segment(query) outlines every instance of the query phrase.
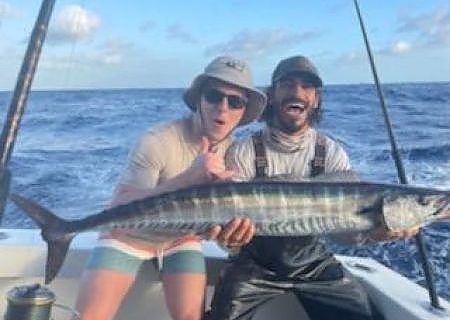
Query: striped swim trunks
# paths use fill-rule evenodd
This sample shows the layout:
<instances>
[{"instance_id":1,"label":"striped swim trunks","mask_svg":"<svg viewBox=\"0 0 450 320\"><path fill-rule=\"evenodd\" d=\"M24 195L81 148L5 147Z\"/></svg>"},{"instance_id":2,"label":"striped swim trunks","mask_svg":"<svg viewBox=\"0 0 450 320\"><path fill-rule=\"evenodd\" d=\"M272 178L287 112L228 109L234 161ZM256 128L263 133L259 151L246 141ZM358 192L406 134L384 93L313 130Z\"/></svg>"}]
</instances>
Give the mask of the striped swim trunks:
<instances>
[{"instance_id":1,"label":"striped swim trunks","mask_svg":"<svg viewBox=\"0 0 450 320\"><path fill-rule=\"evenodd\" d=\"M199 238L195 236L186 236L163 246L156 246L129 238L120 237L120 241L114 234L102 234L87 263L87 269L91 270L104 269L128 273L137 273L143 262L153 260L162 273L205 273L206 268L201 243Z\"/></svg>"}]
</instances>

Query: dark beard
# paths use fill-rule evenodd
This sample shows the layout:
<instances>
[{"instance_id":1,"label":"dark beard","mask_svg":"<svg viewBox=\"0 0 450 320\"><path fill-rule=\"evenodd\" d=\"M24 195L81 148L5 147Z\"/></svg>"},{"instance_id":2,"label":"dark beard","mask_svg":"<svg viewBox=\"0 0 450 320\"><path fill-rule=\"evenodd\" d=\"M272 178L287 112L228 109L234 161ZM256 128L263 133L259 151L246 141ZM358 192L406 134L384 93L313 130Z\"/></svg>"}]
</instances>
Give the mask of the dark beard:
<instances>
[{"instance_id":1,"label":"dark beard","mask_svg":"<svg viewBox=\"0 0 450 320\"><path fill-rule=\"evenodd\" d=\"M307 112L307 115L306 120L304 124L300 125L295 122L287 121L280 116L280 109L278 108L275 110L273 120L271 121L271 125L275 127L284 133L289 134L293 134L298 132L303 128L310 125L311 123L314 111L315 110L310 107L309 107L303 112Z\"/></svg>"},{"instance_id":2,"label":"dark beard","mask_svg":"<svg viewBox=\"0 0 450 320\"><path fill-rule=\"evenodd\" d=\"M274 126L278 129L284 133L289 134L293 134L299 131L302 127L303 126L296 124L298 123L286 121L280 117L278 113L276 113L275 116Z\"/></svg>"}]
</instances>

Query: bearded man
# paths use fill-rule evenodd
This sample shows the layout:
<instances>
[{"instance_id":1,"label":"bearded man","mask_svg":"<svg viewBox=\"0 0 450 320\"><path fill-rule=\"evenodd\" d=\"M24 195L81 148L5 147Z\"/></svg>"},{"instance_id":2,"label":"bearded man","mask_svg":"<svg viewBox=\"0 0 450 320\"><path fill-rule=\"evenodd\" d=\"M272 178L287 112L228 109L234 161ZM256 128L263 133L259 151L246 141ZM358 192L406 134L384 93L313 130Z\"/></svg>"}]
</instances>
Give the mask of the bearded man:
<instances>
[{"instance_id":1,"label":"bearded man","mask_svg":"<svg viewBox=\"0 0 450 320\"><path fill-rule=\"evenodd\" d=\"M251 319L262 304L286 292L294 292L310 319L379 319L372 307L367 295L360 283L347 272L319 237L314 236L296 237L254 237L250 243L242 248L231 264L227 267L219 280L211 306L209 318L214 320ZM227 166L235 168L239 175L238 180L243 181L280 175L289 175L297 179L313 177L322 174L351 170L348 156L338 143L315 130L313 125L320 120L322 80L315 66L304 56L294 56L281 61L274 70L271 85L268 90L268 102L263 117L266 123L266 127L252 136L236 143L229 149L226 158Z\"/></svg>"}]
</instances>

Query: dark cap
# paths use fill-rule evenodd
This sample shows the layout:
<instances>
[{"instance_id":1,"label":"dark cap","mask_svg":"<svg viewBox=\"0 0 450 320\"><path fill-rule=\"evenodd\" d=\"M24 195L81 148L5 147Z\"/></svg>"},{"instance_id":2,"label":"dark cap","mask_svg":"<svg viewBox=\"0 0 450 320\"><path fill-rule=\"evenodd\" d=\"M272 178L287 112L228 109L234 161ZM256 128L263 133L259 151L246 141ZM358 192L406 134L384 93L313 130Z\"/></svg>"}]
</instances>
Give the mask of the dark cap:
<instances>
[{"instance_id":1,"label":"dark cap","mask_svg":"<svg viewBox=\"0 0 450 320\"><path fill-rule=\"evenodd\" d=\"M272 75L272 84L289 75L299 75L303 77L307 77L316 87L322 87L323 83L317 69L310 60L303 56L298 55L298 56L289 57L279 62L274 71Z\"/></svg>"}]
</instances>

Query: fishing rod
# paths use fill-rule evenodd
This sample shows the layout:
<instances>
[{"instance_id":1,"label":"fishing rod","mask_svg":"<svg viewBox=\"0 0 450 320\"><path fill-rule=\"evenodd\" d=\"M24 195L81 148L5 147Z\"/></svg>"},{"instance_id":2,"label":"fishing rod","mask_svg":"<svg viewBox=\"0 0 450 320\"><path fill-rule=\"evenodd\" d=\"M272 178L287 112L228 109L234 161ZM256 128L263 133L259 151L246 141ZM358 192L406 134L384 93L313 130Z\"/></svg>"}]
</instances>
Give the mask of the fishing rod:
<instances>
[{"instance_id":1,"label":"fishing rod","mask_svg":"<svg viewBox=\"0 0 450 320\"><path fill-rule=\"evenodd\" d=\"M25 109L27 100L34 76L47 31L49 22L53 9L56 0L43 0L40 9L39 14L37 18L29 40L27 49L18 76L8 112L7 118L4 124L0 140L0 148L1 146L0 159L0 225L9 191L11 174L8 168L8 164L11 156L23 113Z\"/></svg>"},{"instance_id":2,"label":"fishing rod","mask_svg":"<svg viewBox=\"0 0 450 320\"><path fill-rule=\"evenodd\" d=\"M370 46L357 0L354 0L354 3L358 17L359 22L363 36L367 52L370 62L372 72L376 86L378 95L382 109L386 127L388 132L391 145L391 153L395 162L399 179L401 184L408 184L402 160L397 146L388 112L378 76ZM436 308L443 309L439 302L439 300L434 283L433 278L432 267L428 258L423 235L420 229L419 230L415 237L422 263L422 267L424 271L426 283L428 290L431 305Z\"/></svg>"}]
</instances>

